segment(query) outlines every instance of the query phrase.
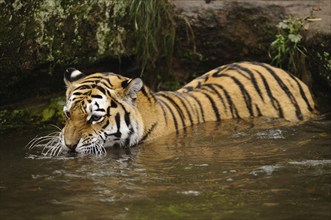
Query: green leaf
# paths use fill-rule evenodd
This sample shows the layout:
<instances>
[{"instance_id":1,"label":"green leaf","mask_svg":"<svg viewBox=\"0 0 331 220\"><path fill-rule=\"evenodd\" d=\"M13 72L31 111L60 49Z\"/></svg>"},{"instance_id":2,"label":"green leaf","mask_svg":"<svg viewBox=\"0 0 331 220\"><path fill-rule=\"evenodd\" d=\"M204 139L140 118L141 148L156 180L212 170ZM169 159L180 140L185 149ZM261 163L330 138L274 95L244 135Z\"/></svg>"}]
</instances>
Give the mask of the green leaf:
<instances>
[{"instance_id":1,"label":"green leaf","mask_svg":"<svg viewBox=\"0 0 331 220\"><path fill-rule=\"evenodd\" d=\"M302 38L303 37L299 34L289 34L288 37L289 38L291 42L296 43L300 42Z\"/></svg>"},{"instance_id":2,"label":"green leaf","mask_svg":"<svg viewBox=\"0 0 331 220\"><path fill-rule=\"evenodd\" d=\"M289 27L287 23L283 21L284 22L281 22L276 26L280 29L289 29Z\"/></svg>"}]
</instances>

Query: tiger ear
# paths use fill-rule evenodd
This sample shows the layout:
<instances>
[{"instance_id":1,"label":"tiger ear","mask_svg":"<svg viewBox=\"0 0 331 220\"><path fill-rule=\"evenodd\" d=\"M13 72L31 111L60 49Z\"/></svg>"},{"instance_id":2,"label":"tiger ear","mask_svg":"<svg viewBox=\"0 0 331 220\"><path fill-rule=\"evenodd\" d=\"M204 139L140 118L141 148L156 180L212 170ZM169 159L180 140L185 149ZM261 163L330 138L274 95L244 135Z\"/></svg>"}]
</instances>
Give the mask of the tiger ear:
<instances>
[{"instance_id":1,"label":"tiger ear","mask_svg":"<svg viewBox=\"0 0 331 220\"><path fill-rule=\"evenodd\" d=\"M81 72L78 70L74 68L67 68L64 74L64 81L67 86L73 85L72 84L73 82L78 80L84 77L85 75Z\"/></svg>"},{"instance_id":2,"label":"tiger ear","mask_svg":"<svg viewBox=\"0 0 331 220\"><path fill-rule=\"evenodd\" d=\"M130 98L131 99L136 99L137 97L137 93L141 90L143 86L143 82L142 79L138 78L135 78L128 82L125 88L124 92L125 96Z\"/></svg>"}]
</instances>

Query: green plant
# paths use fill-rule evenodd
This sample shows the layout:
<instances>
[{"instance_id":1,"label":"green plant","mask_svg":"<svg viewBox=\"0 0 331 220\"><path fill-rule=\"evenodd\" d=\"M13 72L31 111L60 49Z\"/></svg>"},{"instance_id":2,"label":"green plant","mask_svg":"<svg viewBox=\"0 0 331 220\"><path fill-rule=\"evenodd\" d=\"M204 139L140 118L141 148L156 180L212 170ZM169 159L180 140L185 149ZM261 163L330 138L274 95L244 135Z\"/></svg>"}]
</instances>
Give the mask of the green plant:
<instances>
[{"instance_id":1,"label":"green plant","mask_svg":"<svg viewBox=\"0 0 331 220\"><path fill-rule=\"evenodd\" d=\"M317 73L319 78L324 82L324 85L328 86L329 89L331 89L331 56L330 52L326 51L322 51L318 52L319 51L314 51L313 56L316 56L311 58L313 63L314 61L315 69L318 73Z\"/></svg>"},{"instance_id":2,"label":"green plant","mask_svg":"<svg viewBox=\"0 0 331 220\"><path fill-rule=\"evenodd\" d=\"M169 2L168 0L133 0L129 1L129 16L132 22L134 31L132 39L135 39L134 45L136 54L136 61L142 68L142 74L146 68L150 71L154 71L158 63L162 60L162 63L169 69L171 68L175 36L176 31L175 14L173 6Z\"/></svg>"},{"instance_id":3,"label":"green plant","mask_svg":"<svg viewBox=\"0 0 331 220\"><path fill-rule=\"evenodd\" d=\"M269 55L272 60L273 64L282 68L285 68L290 71L296 75L300 75L299 72L299 67L305 59L307 51L303 43L304 38L301 33L303 31L304 23L302 19L298 19L290 17L280 22L277 26L279 30L279 34L276 35L276 39L271 43L269 51Z\"/></svg>"},{"instance_id":4,"label":"green plant","mask_svg":"<svg viewBox=\"0 0 331 220\"><path fill-rule=\"evenodd\" d=\"M331 72L331 56L327 51L323 51L323 53L321 53L317 52L317 55L320 60L323 61L323 66L327 71ZM330 77L331 76L327 77L330 78Z\"/></svg>"}]
</instances>

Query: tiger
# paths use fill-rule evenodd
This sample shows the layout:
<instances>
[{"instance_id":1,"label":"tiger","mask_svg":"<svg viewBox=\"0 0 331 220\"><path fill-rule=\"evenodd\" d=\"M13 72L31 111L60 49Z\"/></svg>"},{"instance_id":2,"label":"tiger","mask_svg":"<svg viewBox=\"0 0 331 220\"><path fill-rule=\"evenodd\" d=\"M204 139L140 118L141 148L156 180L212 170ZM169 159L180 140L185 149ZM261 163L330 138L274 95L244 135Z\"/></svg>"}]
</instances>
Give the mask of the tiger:
<instances>
[{"instance_id":1,"label":"tiger","mask_svg":"<svg viewBox=\"0 0 331 220\"><path fill-rule=\"evenodd\" d=\"M68 68L64 75L64 81L66 85L66 103L63 108L66 122L56 141L52 140L52 144L47 144L49 154L57 154L64 152L104 154L107 147L122 147L126 148L155 139L161 136L186 130L190 126L213 121L224 122L228 120L247 120L258 117L279 118L292 122L298 122L313 119L318 115L317 107L307 85L293 75L283 70L264 63L252 62L239 62L221 66L210 71L195 79L176 91L164 91L154 92L144 84L141 78L130 78L110 72L104 73L99 72L87 75L74 68Z\"/></svg>"}]
</instances>

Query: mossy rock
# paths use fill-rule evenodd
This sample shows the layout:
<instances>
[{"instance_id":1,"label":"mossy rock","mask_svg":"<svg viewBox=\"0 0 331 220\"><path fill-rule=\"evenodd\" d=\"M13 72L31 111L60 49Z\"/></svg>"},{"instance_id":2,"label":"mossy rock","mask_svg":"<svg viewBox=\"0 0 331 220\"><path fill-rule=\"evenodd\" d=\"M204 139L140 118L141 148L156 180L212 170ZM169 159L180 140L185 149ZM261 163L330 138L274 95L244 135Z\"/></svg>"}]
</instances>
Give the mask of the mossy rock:
<instances>
[{"instance_id":1,"label":"mossy rock","mask_svg":"<svg viewBox=\"0 0 331 220\"><path fill-rule=\"evenodd\" d=\"M24 85L27 81L40 80L42 83L45 77L47 81L59 82L58 78L62 78L63 69L69 66L81 66L91 65L98 62L106 57L113 58L130 54L130 50L124 50L122 46L124 44L126 32L120 24L126 12L121 9L124 1L109 1L105 0L99 1L78 0L68 1L55 0L55 1L42 0L38 1L30 0L25 1L0 1L0 51L5 51L0 58L0 103L6 103L11 102L9 96L15 99L15 95L14 91L18 92L20 84Z\"/></svg>"},{"instance_id":2,"label":"mossy rock","mask_svg":"<svg viewBox=\"0 0 331 220\"><path fill-rule=\"evenodd\" d=\"M1 134L15 130L23 131L27 129L41 129L50 125L62 127L64 122L63 111L64 100L63 97L56 97L58 98L53 98L48 102L43 104L39 104L35 105L35 103L26 107L10 107L0 110L0 134Z\"/></svg>"}]
</instances>

